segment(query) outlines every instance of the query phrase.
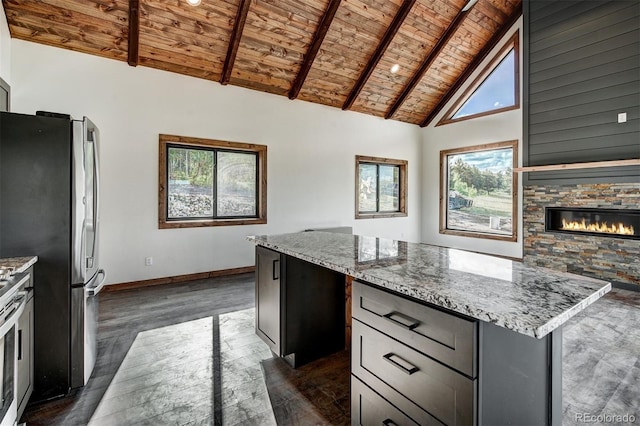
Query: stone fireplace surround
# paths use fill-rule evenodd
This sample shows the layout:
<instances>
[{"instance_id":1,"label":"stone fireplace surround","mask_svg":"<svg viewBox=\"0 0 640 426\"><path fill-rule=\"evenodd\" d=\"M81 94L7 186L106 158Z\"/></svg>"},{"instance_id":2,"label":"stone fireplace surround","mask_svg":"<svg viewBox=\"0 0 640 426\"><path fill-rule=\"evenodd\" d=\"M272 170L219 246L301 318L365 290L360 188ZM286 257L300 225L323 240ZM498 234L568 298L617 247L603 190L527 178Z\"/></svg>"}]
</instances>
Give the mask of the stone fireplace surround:
<instances>
[{"instance_id":1,"label":"stone fireplace surround","mask_svg":"<svg viewBox=\"0 0 640 426\"><path fill-rule=\"evenodd\" d=\"M640 292L640 240L635 240L600 236L545 232L545 207L615 208L620 209L640 209L640 183L624 183L618 184L539 185L525 186L523 197L524 263L606 280L625 287L632 287Z\"/></svg>"}]
</instances>

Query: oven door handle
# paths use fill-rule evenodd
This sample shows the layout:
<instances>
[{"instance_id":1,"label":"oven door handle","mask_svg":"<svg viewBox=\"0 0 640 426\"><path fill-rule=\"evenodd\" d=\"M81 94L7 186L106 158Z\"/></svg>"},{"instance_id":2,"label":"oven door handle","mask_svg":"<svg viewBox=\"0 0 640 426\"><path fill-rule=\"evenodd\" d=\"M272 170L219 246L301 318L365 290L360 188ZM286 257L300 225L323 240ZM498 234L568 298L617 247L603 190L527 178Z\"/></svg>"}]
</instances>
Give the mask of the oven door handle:
<instances>
[{"instance_id":1,"label":"oven door handle","mask_svg":"<svg viewBox=\"0 0 640 426\"><path fill-rule=\"evenodd\" d=\"M25 308L26 304L26 298L24 297L15 301L12 308L13 308L12 312L7 316L3 323L0 327L0 338L4 337L11 328L16 324L18 319L22 314Z\"/></svg>"}]
</instances>

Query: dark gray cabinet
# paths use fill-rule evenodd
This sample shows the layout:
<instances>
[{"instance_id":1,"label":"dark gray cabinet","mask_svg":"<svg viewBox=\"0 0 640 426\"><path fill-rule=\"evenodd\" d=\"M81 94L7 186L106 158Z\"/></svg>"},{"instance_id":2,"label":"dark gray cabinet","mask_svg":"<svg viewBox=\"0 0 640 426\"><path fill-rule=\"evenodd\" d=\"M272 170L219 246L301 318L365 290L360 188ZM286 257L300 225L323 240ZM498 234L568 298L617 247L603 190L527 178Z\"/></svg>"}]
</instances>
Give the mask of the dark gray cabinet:
<instances>
[{"instance_id":1,"label":"dark gray cabinet","mask_svg":"<svg viewBox=\"0 0 640 426\"><path fill-rule=\"evenodd\" d=\"M420 424L437 424L436 418L448 425L474 425L474 402L476 391L476 381L466 377L450 368L437 362L428 356L354 319L353 324L353 341L352 374L369 385L406 412Z\"/></svg>"},{"instance_id":2,"label":"dark gray cabinet","mask_svg":"<svg viewBox=\"0 0 640 426\"><path fill-rule=\"evenodd\" d=\"M352 312L354 317L366 324L416 349L472 378L477 377L477 363L476 348L477 322L464 319L394 295L371 286L356 282L353 289L353 300L355 301Z\"/></svg>"},{"instance_id":3,"label":"dark gray cabinet","mask_svg":"<svg viewBox=\"0 0 640 426\"><path fill-rule=\"evenodd\" d=\"M441 426L441 423L434 419L430 422L417 423L393 405L354 376L351 376L351 392L352 396L351 419L351 424L365 426L369 425L402 426L434 425Z\"/></svg>"},{"instance_id":4,"label":"dark gray cabinet","mask_svg":"<svg viewBox=\"0 0 640 426\"><path fill-rule=\"evenodd\" d=\"M472 425L477 423L475 407L477 397L476 360L477 355L476 346L477 323L408 300L356 281L353 283L352 374L374 390L393 406L418 424ZM359 405L360 418L367 418L372 415L366 410L375 409L375 405L366 406L352 399L352 405ZM356 394L352 394L352 398L362 398Z\"/></svg>"},{"instance_id":5,"label":"dark gray cabinet","mask_svg":"<svg viewBox=\"0 0 640 426\"><path fill-rule=\"evenodd\" d=\"M262 247L256 246L256 333L271 349L273 353L284 358L289 364L296 367L343 349L345 341L345 275Z\"/></svg>"},{"instance_id":6,"label":"dark gray cabinet","mask_svg":"<svg viewBox=\"0 0 640 426\"><path fill-rule=\"evenodd\" d=\"M352 424L486 425L511 424L536 426L541 425L559 426L562 422L561 381L561 356L562 336L560 328L541 339L525 336L487 322L472 320L436 307L417 302L359 281L354 281L352 302L353 322L351 370L352 374Z\"/></svg>"},{"instance_id":7,"label":"dark gray cabinet","mask_svg":"<svg viewBox=\"0 0 640 426\"><path fill-rule=\"evenodd\" d=\"M282 354L280 344L281 328L281 316L280 312L281 300L280 260L281 254L259 246L256 246L256 311L256 332L275 354L279 356Z\"/></svg>"},{"instance_id":8,"label":"dark gray cabinet","mask_svg":"<svg viewBox=\"0 0 640 426\"><path fill-rule=\"evenodd\" d=\"M27 300L25 308L18 320L17 353L17 392L18 414L18 419L21 417L27 404L33 390L34 374L33 362L34 358L33 353L34 348L33 333L34 321L33 298L33 280L32 267L28 270L30 277L22 290L25 291L25 296Z\"/></svg>"}]
</instances>

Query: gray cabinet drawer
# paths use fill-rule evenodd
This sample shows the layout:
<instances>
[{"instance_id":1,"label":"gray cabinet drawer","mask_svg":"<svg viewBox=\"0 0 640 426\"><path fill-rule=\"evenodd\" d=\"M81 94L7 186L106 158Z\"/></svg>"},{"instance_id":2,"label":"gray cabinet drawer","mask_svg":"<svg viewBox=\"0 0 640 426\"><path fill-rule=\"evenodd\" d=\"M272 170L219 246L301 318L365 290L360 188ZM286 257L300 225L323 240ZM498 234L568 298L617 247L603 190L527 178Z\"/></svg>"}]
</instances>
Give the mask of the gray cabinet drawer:
<instances>
[{"instance_id":1,"label":"gray cabinet drawer","mask_svg":"<svg viewBox=\"0 0 640 426\"><path fill-rule=\"evenodd\" d=\"M474 424L474 401L477 385L476 380L472 380L413 349L354 319L353 324L352 373L374 389L379 390L387 385L446 425Z\"/></svg>"},{"instance_id":2,"label":"gray cabinet drawer","mask_svg":"<svg viewBox=\"0 0 640 426\"><path fill-rule=\"evenodd\" d=\"M379 426L383 425L388 426L419 426L417 425L428 426L432 425L439 426L443 426L440 422L413 406L413 412L415 416L415 420L408 416L362 382L356 377L351 375L351 393L352 397L351 418L351 424L356 425L367 426L372 425ZM399 395L391 390L392 395L387 391L387 395L393 397L398 401ZM405 399L403 402L408 403Z\"/></svg>"},{"instance_id":3,"label":"gray cabinet drawer","mask_svg":"<svg viewBox=\"0 0 640 426\"><path fill-rule=\"evenodd\" d=\"M476 322L464 319L403 298L362 283L354 281L353 286L353 296L352 316L357 319L411 346L437 360L456 369L473 378L477 376L476 346L477 326Z\"/></svg>"}]
</instances>

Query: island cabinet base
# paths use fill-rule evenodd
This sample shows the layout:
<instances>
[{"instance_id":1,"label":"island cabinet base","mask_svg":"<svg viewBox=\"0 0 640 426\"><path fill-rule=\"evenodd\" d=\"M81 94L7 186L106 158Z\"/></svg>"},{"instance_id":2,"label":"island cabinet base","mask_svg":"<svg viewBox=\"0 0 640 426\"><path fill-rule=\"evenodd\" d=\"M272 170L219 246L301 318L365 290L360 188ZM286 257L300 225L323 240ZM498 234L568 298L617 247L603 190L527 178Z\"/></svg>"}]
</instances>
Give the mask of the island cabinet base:
<instances>
[{"instance_id":1,"label":"island cabinet base","mask_svg":"<svg viewBox=\"0 0 640 426\"><path fill-rule=\"evenodd\" d=\"M256 246L256 334L266 342L274 354L283 358L294 368L344 349L345 343L345 275L262 247Z\"/></svg>"},{"instance_id":2,"label":"island cabinet base","mask_svg":"<svg viewBox=\"0 0 640 426\"><path fill-rule=\"evenodd\" d=\"M352 425L382 424L459 425L535 425L561 425L562 418L561 399L561 328L541 339L532 338L489 323L469 319L442 309L406 298L355 280L353 284L352 389ZM377 419L372 424L365 419Z\"/></svg>"},{"instance_id":3,"label":"island cabinet base","mask_svg":"<svg viewBox=\"0 0 640 426\"><path fill-rule=\"evenodd\" d=\"M478 425L547 425L558 426L562 425L562 326L540 339L529 337L486 322L479 322L479 360Z\"/></svg>"},{"instance_id":4,"label":"island cabinet base","mask_svg":"<svg viewBox=\"0 0 640 426\"><path fill-rule=\"evenodd\" d=\"M354 279L351 288L351 342L352 424L357 425L471 425L558 426L562 424L562 327L538 340L490 323L476 320L427 303ZM297 367L343 349L345 345L345 288L345 274L258 246L256 250L256 332L270 347L275 354Z\"/></svg>"}]
</instances>

